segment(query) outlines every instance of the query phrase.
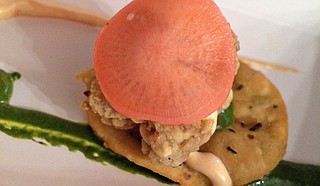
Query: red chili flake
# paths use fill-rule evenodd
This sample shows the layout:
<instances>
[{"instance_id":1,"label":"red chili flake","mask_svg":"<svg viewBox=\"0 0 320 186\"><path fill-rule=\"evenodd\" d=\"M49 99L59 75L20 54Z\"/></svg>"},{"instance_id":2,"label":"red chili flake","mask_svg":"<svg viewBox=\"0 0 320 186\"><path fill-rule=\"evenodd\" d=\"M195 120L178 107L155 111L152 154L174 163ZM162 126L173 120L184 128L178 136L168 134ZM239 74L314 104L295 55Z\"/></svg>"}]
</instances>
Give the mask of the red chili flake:
<instances>
[{"instance_id":1,"label":"red chili flake","mask_svg":"<svg viewBox=\"0 0 320 186\"><path fill-rule=\"evenodd\" d=\"M254 135L250 134L248 134L248 138L250 139L254 139Z\"/></svg>"},{"instance_id":2,"label":"red chili flake","mask_svg":"<svg viewBox=\"0 0 320 186\"><path fill-rule=\"evenodd\" d=\"M243 85L241 84L237 86L236 89L237 90L241 90L243 87Z\"/></svg>"}]
</instances>

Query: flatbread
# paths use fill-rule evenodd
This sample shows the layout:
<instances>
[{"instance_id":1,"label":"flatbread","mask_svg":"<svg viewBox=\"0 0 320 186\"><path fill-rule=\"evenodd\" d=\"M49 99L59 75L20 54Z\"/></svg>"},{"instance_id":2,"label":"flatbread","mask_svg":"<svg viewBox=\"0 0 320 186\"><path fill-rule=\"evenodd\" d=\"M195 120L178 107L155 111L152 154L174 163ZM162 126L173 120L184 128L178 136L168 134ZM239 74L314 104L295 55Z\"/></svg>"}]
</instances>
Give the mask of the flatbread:
<instances>
[{"instance_id":1,"label":"flatbread","mask_svg":"<svg viewBox=\"0 0 320 186\"><path fill-rule=\"evenodd\" d=\"M261 73L252 69L245 64L241 64L233 86L234 96L233 102L234 106L236 120L231 129L226 129L220 132L216 132L206 144L201 147L201 151L211 152L218 156L224 163L231 176L234 185L242 185L251 181L261 178L275 167L282 158L285 153L288 131L288 122L286 108L281 96L276 87ZM141 166L145 167L170 179L184 186L200 186L211 185L210 180L202 174L184 165L175 168L160 164L151 163L148 156L141 152L141 141L136 133L136 130L119 130L100 122L100 116L89 110L87 112L89 122L91 126L96 133L104 142L105 147L127 158L131 161Z\"/></svg>"}]
</instances>

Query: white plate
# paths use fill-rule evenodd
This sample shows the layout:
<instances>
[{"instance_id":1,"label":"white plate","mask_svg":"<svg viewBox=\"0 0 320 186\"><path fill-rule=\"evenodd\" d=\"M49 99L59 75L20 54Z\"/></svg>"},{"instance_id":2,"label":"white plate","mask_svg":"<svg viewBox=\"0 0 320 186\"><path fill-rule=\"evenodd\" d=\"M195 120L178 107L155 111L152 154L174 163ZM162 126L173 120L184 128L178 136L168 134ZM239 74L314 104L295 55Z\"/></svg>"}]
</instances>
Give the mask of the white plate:
<instances>
[{"instance_id":1,"label":"white plate","mask_svg":"<svg viewBox=\"0 0 320 186\"><path fill-rule=\"evenodd\" d=\"M259 2L247 0L236 2L229 0L218 0L216 1L238 35L241 43L241 50L240 54L264 60L297 68L302 72L295 74L263 70L267 75L279 88L282 93L288 108L290 125L289 132L289 142L285 159L300 162L320 164L320 137L317 133L320 129L319 101L320 89L319 76L320 62L320 49L319 2L312 1L307 5L295 1L283 0L276 9L269 8L273 5L264 0ZM22 73L22 79L16 81L12 104L23 107L36 109L76 121L83 121L84 117L79 108L79 103L83 98L81 93L84 88L82 84L74 79L75 74L92 66L93 43L100 29L72 22L52 19L20 17L0 22L0 68L9 71L17 71ZM10 186L15 185L118 185L162 185L156 181L137 175L132 175L111 166L107 166L88 160L80 153L70 152L64 147L48 147L26 140L15 139L0 132L0 185ZM130 1L128 0L115 1L101 0L56 0L64 3L73 5L103 14L111 16Z\"/></svg>"}]
</instances>

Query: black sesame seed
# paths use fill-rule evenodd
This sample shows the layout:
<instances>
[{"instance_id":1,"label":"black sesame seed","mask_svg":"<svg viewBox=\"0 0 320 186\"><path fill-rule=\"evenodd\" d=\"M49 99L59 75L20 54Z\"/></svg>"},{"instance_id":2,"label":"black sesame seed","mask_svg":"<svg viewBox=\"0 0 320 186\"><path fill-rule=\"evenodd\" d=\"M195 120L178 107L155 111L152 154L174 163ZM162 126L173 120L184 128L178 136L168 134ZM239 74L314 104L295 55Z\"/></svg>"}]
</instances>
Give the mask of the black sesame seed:
<instances>
[{"instance_id":1,"label":"black sesame seed","mask_svg":"<svg viewBox=\"0 0 320 186\"><path fill-rule=\"evenodd\" d=\"M273 108L278 108L278 105L275 105L274 103Z\"/></svg>"},{"instance_id":2,"label":"black sesame seed","mask_svg":"<svg viewBox=\"0 0 320 186\"><path fill-rule=\"evenodd\" d=\"M238 154L237 153L235 150L228 146L227 149L228 151L234 154Z\"/></svg>"},{"instance_id":3,"label":"black sesame seed","mask_svg":"<svg viewBox=\"0 0 320 186\"><path fill-rule=\"evenodd\" d=\"M255 131L261 128L262 126L262 124L261 123L257 123L257 124L250 128L249 130L251 131Z\"/></svg>"},{"instance_id":4,"label":"black sesame seed","mask_svg":"<svg viewBox=\"0 0 320 186\"><path fill-rule=\"evenodd\" d=\"M90 91L88 90L86 91L84 91L83 94L88 97L90 96Z\"/></svg>"},{"instance_id":5,"label":"black sesame seed","mask_svg":"<svg viewBox=\"0 0 320 186\"><path fill-rule=\"evenodd\" d=\"M254 107L250 105L250 106L247 107L250 109L252 109Z\"/></svg>"},{"instance_id":6,"label":"black sesame seed","mask_svg":"<svg viewBox=\"0 0 320 186\"><path fill-rule=\"evenodd\" d=\"M230 131L234 133L236 132L232 129L227 129Z\"/></svg>"}]
</instances>

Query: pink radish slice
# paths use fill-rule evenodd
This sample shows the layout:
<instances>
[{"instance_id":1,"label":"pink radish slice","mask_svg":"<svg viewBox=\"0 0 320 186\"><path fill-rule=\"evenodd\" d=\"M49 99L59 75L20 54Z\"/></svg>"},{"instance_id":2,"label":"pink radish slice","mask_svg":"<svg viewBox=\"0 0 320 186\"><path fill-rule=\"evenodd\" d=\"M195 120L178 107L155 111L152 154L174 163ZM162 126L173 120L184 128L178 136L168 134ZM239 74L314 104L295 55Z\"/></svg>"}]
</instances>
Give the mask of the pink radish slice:
<instances>
[{"instance_id":1,"label":"pink radish slice","mask_svg":"<svg viewBox=\"0 0 320 186\"><path fill-rule=\"evenodd\" d=\"M229 24L216 5L210 0L134 0L114 16L101 31L97 39L94 52L94 67L97 79L104 95L112 107L123 115L131 118L149 120L169 125L189 124L202 119L221 107L230 92L234 78L236 65L236 60L233 36Z\"/></svg>"}]
</instances>

